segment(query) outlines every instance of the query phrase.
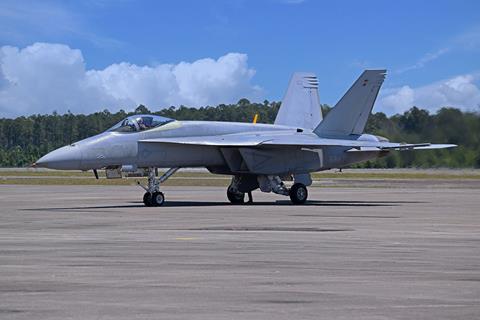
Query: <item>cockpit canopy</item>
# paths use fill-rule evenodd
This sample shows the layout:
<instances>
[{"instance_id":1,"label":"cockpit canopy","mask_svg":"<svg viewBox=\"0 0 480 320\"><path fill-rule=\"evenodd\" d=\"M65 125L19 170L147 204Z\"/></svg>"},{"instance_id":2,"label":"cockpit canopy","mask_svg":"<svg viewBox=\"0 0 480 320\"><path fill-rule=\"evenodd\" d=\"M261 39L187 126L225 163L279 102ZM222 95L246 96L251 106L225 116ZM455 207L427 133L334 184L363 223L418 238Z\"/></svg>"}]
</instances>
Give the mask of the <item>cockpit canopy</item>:
<instances>
[{"instance_id":1,"label":"cockpit canopy","mask_svg":"<svg viewBox=\"0 0 480 320\"><path fill-rule=\"evenodd\" d=\"M129 117L128 117L118 123L109 129L108 131L117 132L136 132L148 130L157 127L164 125L175 120L172 119L155 115L134 115Z\"/></svg>"}]
</instances>

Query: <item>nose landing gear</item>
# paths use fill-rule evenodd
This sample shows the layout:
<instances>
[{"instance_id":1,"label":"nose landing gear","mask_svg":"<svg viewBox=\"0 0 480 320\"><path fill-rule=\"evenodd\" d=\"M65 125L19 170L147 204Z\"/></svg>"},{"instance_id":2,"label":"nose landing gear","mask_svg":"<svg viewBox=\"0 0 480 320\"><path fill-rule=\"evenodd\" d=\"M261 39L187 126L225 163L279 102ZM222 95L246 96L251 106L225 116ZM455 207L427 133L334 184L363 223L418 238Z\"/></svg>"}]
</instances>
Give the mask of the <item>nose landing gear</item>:
<instances>
[{"instance_id":1,"label":"nose landing gear","mask_svg":"<svg viewBox=\"0 0 480 320\"><path fill-rule=\"evenodd\" d=\"M156 206L162 206L165 200L164 194L161 192L153 192L155 193L146 192L143 197L143 202L145 206L149 207Z\"/></svg>"},{"instance_id":2,"label":"nose landing gear","mask_svg":"<svg viewBox=\"0 0 480 320\"><path fill-rule=\"evenodd\" d=\"M177 171L180 167L174 167L165 172L160 178L156 179L156 172L155 168L148 168L148 183L146 187L137 182L138 185L143 188L146 192L143 197L143 201L144 205L148 207L159 206L163 205L165 201L165 196L160 190L160 184L164 182Z\"/></svg>"}]
</instances>

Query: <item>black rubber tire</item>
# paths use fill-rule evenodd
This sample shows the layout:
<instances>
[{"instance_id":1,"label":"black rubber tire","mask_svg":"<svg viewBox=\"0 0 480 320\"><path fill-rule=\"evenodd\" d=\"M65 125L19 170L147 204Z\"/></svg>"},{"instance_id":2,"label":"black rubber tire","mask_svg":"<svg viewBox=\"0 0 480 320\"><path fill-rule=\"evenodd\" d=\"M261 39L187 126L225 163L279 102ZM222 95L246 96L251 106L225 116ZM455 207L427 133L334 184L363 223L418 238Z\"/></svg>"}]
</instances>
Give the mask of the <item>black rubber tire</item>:
<instances>
[{"instance_id":1,"label":"black rubber tire","mask_svg":"<svg viewBox=\"0 0 480 320\"><path fill-rule=\"evenodd\" d=\"M243 204L245 201L245 193L236 193L231 191L229 187L227 190L227 197L229 201L233 204Z\"/></svg>"},{"instance_id":2,"label":"black rubber tire","mask_svg":"<svg viewBox=\"0 0 480 320\"><path fill-rule=\"evenodd\" d=\"M154 192L152 195L151 202L152 206L161 206L164 204L165 200L164 194L161 192Z\"/></svg>"},{"instance_id":3,"label":"black rubber tire","mask_svg":"<svg viewBox=\"0 0 480 320\"><path fill-rule=\"evenodd\" d=\"M291 200L293 204L304 204L306 201L308 197L308 192L306 186L300 183L294 183L289 192L289 195Z\"/></svg>"},{"instance_id":4,"label":"black rubber tire","mask_svg":"<svg viewBox=\"0 0 480 320\"><path fill-rule=\"evenodd\" d=\"M146 192L143 197L143 202L146 207L150 207L152 206L151 199L151 193L147 192Z\"/></svg>"}]
</instances>

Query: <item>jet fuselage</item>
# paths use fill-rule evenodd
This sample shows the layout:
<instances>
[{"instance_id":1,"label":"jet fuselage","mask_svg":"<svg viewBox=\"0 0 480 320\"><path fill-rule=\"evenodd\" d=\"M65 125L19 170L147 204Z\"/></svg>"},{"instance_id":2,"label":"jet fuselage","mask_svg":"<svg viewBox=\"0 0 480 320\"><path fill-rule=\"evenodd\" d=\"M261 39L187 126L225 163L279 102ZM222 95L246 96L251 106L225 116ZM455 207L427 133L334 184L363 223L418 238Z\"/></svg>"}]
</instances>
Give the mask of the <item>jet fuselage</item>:
<instances>
[{"instance_id":1,"label":"jet fuselage","mask_svg":"<svg viewBox=\"0 0 480 320\"><path fill-rule=\"evenodd\" d=\"M184 153L177 155L168 152L167 147L162 150L158 150L161 154L155 161L161 160L161 163L150 163L146 160L147 154L138 154L138 141L147 139L171 137L206 136L212 136L257 131L293 131L297 129L285 126L265 124L209 121L173 121L159 127L137 132L125 132L107 131L53 151L36 161L36 166L64 170L80 170L99 169L105 167L140 164L145 167L155 166L162 167L169 167L176 166L180 160L186 166L202 166L218 164L218 159L212 158L213 163L200 164L196 160L195 153L192 149L185 155Z\"/></svg>"}]
</instances>

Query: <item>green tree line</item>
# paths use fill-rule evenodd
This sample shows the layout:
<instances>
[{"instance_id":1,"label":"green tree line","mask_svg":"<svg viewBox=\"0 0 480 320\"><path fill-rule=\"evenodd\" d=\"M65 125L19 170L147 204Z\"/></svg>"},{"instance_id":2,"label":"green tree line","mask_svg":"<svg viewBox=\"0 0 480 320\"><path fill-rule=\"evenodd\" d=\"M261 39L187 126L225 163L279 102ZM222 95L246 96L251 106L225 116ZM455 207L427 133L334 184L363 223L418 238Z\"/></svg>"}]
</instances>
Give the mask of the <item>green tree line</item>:
<instances>
[{"instance_id":1,"label":"green tree line","mask_svg":"<svg viewBox=\"0 0 480 320\"><path fill-rule=\"evenodd\" d=\"M255 114L259 113L259 122L273 123L280 105L279 102L252 103L246 99L241 99L237 104L221 104L215 107L192 108L183 106L164 109L157 111L150 111L147 107L140 105L134 112L128 113L122 110L113 114L107 110L86 115L68 113L64 114L34 115L12 119L4 118L0 119L0 167L20 167L30 165L41 156L54 149L102 132L129 115L141 113L151 113L179 120L205 120L251 122ZM480 167L480 113L464 112L454 108L443 108L434 114L413 106L408 112L389 117L379 112L371 115L365 132L386 137L395 142L412 142L452 143L460 145L456 149L444 150L393 152L387 157L357 165L356 167L395 168L396 167L419 167L423 168L442 167L453 167L457 168ZM324 117L331 108L327 105L322 105Z\"/></svg>"}]
</instances>

